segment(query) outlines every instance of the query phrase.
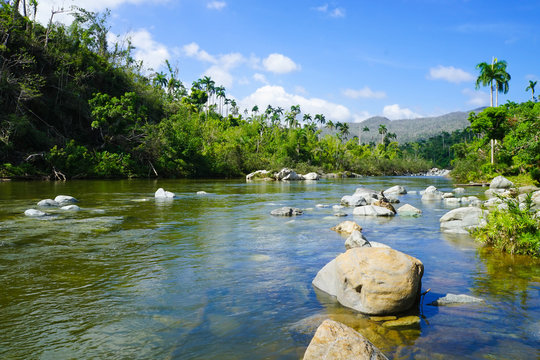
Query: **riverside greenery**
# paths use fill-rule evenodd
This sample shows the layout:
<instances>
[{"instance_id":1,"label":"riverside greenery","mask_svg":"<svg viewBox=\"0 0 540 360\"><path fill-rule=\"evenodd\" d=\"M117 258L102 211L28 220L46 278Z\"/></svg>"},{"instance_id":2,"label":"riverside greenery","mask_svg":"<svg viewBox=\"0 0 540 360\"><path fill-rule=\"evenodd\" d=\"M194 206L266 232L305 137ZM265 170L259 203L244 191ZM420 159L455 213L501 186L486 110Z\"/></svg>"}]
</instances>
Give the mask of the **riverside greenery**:
<instances>
[{"instance_id":1,"label":"riverside greenery","mask_svg":"<svg viewBox=\"0 0 540 360\"><path fill-rule=\"evenodd\" d=\"M352 171L368 175L416 173L429 169L433 164L399 146L388 136L378 144L359 144L355 138L345 142L349 124L327 122L322 114L302 114L298 104L287 109L269 106L261 111L257 106L241 112L234 100L228 99L224 87L216 87L212 78L204 77L187 87L179 80L178 71L167 62L167 71L148 74L143 71L143 64L133 59L131 43L110 47L107 43L107 14L97 14L75 7L69 12L74 18L72 25L67 26L51 21L46 28L19 13L16 6L4 1L0 9L0 105L3 110L0 116L0 177L84 178L95 177L237 177L258 169L292 167L300 171ZM337 134L322 136L321 131L326 125L337 129Z\"/></svg>"}]
</instances>

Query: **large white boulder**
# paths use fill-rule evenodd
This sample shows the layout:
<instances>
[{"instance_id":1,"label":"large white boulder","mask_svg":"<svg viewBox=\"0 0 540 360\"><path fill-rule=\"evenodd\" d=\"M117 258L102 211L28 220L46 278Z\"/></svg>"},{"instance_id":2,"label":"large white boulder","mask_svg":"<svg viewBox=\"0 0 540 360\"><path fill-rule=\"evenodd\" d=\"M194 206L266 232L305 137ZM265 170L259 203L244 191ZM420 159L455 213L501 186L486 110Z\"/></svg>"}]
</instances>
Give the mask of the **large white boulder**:
<instances>
[{"instance_id":1,"label":"large white boulder","mask_svg":"<svg viewBox=\"0 0 540 360\"><path fill-rule=\"evenodd\" d=\"M462 207L451 210L440 218L440 229L444 232L460 234L468 234L472 230L478 227L485 226L487 216L489 212L476 207Z\"/></svg>"},{"instance_id":2,"label":"large white boulder","mask_svg":"<svg viewBox=\"0 0 540 360\"><path fill-rule=\"evenodd\" d=\"M396 185L384 191L384 195L387 196L391 194L398 195L400 195L407 194L407 193L406 189L402 186L400 185Z\"/></svg>"},{"instance_id":3,"label":"large white boulder","mask_svg":"<svg viewBox=\"0 0 540 360\"><path fill-rule=\"evenodd\" d=\"M66 195L59 195L55 197L54 201L56 202L61 206L78 202L78 200L72 196Z\"/></svg>"},{"instance_id":4,"label":"large white boulder","mask_svg":"<svg viewBox=\"0 0 540 360\"><path fill-rule=\"evenodd\" d=\"M424 268L420 260L393 249L378 247L361 247L348 250L331 261L321 269L313 281L313 285L319 289L331 295L336 296L338 302L345 306L366 314L376 315L381 314L392 314L401 312L410 309L418 298L421 287L421 280Z\"/></svg>"},{"instance_id":5,"label":"large white boulder","mask_svg":"<svg viewBox=\"0 0 540 360\"><path fill-rule=\"evenodd\" d=\"M58 207L59 205L59 203L51 199L45 199L38 202L37 205L41 207Z\"/></svg>"},{"instance_id":6,"label":"large white boulder","mask_svg":"<svg viewBox=\"0 0 540 360\"><path fill-rule=\"evenodd\" d=\"M175 196L176 195L172 192L166 191L162 188L159 188L155 193L155 198L174 198Z\"/></svg>"},{"instance_id":7,"label":"large white boulder","mask_svg":"<svg viewBox=\"0 0 540 360\"><path fill-rule=\"evenodd\" d=\"M514 183L502 176L497 176L491 181L490 185L490 189L507 189L513 187L514 187Z\"/></svg>"},{"instance_id":8,"label":"large white boulder","mask_svg":"<svg viewBox=\"0 0 540 360\"><path fill-rule=\"evenodd\" d=\"M296 180L304 180L303 176L298 174L293 170L288 168L284 168L278 172L275 176L276 179L279 180L291 181Z\"/></svg>"},{"instance_id":9,"label":"large white boulder","mask_svg":"<svg viewBox=\"0 0 540 360\"><path fill-rule=\"evenodd\" d=\"M365 205L367 206L363 206L355 207L353 210L353 215L362 216L393 216L396 214L391 210L380 206L372 205Z\"/></svg>"},{"instance_id":10,"label":"large white boulder","mask_svg":"<svg viewBox=\"0 0 540 360\"><path fill-rule=\"evenodd\" d=\"M303 360L356 360L360 359L379 360L389 360L386 356L368 340L355 330L339 322L327 319L319 326L304 355Z\"/></svg>"},{"instance_id":11,"label":"large white boulder","mask_svg":"<svg viewBox=\"0 0 540 360\"><path fill-rule=\"evenodd\" d=\"M28 209L24 212L25 216L32 217L42 217L47 215L48 214L44 212L36 209Z\"/></svg>"},{"instance_id":12,"label":"large white boulder","mask_svg":"<svg viewBox=\"0 0 540 360\"><path fill-rule=\"evenodd\" d=\"M346 195L342 197L341 202L342 205L353 207L363 206L368 204L364 196L360 195Z\"/></svg>"},{"instance_id":13,"label":"large white boulder","mask_svg":"<svg viewBox=\"0 0 540 360\"><path fill-rule=\"evenodd\" d=\"M256 171L251 173L247 175L246 176L246 180L249 181L257 179L262 179L267 178L271 176L271 173L267 170L258 170Z\"/></svg>"},{"instance_id":14,"label":"large white boulder","mask_svg":"<svg viewBox=\"0 0 540 360\"><path fill-rule=\"evenodd\" d=\"M306 180L319 180L320 176L315 172L310 172L310 173L303 175L303 179Z\"/></svg>"}]
</instances>

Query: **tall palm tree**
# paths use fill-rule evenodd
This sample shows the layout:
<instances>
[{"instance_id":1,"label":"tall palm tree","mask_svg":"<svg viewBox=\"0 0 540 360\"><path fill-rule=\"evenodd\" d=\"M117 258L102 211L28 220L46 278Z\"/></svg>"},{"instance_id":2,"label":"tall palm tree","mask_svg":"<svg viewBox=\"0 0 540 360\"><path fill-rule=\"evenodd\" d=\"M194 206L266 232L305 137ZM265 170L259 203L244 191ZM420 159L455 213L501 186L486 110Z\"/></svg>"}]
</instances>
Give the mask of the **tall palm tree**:
<instances>
[{"instance_id":1,"label":"tall palm tree","mask_svg":"<svg viewBox=\"0 0 540 360\"><path fill-rule=\"evenodd\" d=\"M332 130L337 126L330 120L329 119L326 123L326 127L331 130Z\"/></svg>"},{"instance_id":2,"label":"tall palm tree","mask_svg":"<svg viewBox=\"0 0 540 360\"><path fill-rule=\"evenodd\" d=\"M350 133L349 128L349 124L347 123L342 123L341 126L340 133L342 138L345 137L347 137Z\"/></svg>"},{"instance_id":3,"label":"tall palm tree","mask_svg":"<svg viewBox=\"0 0 540 360\"><path fill-rule=\"evenodd\" d=\"M219 102L219 112L221 116L222 114L223 102L223 98L224 100L226 96L225 87L221 86L219 86L215 88L215 93L217 98Z\"/></svg>"},{"instance_id":4,"label":"tall palm tree","mask_svg":"<svg viewBox=\"0 0 540 360\"><path fill-rule=\"evenodd\" d=\"M385 124L380 124L378 130L379 134L381 134L381 144L384 143L384 139L386 134L388 131L388 130Z\"/></svg>"},{"instance_id":5,"label":"tall palm tree","mask_svg":"<svg viewBox=\"0 0 540 360\"><path fill-rule=\"evenodd\" d=\"M476 68L480 71L479 75L476 82L476 89L479 89L481 85L490 87L490 107L493 107L493 92L499 92L508 93L508 83L511 77L506 71L506 67L507 65L506 61L498 61L495 57L491 64L484 62L477 64ZM498 100L498 94L497 96L497 102Z\"/></svg>"},{"instance_id":6,"label":"tall palm tree","mask_svg":"<svg viewBox=\"0 0 540 360\"><path fill-rule=\"evenodd\" d=\"M322 126L321 127L326 123L326 119L324 115L322 114L316 114L314 117L315 121L320 122L318 123Z\"/></svg>"},{"instance_id":7,"label":"tall palm tree","mask_svg":"<svg viewBox=\"0 0 540 360\"><path fill-rule=\"evenodd\" d=\"M537 81L535 81L529 80L529 84L525 90L527 91L531 90L531 96L533 102L534 100L535 87L537 83Z\"/></svg>"}]
</instances>

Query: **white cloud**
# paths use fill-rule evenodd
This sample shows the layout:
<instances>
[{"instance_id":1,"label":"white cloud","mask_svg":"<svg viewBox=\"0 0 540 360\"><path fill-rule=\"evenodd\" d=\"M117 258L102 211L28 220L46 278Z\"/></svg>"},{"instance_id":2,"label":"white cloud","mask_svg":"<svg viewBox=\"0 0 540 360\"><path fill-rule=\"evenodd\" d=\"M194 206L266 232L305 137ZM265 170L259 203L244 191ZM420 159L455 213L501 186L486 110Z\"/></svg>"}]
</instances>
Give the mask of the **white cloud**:
<instances>
[{"instance_id":1,"label":"white cloud","mask_svg":"<svg viewBox=\"0 0 540 360\"><path fill-rule=\"evenodd\" d=\"M328 14L332 17L336 18L345 17L345 9L341 8L335 8Z\"/></svg>"},{"instance_id":2,"label":"white cloud","mask_svg":"<svg viewBox=\"0 0 540 360\"><path fill-rule=\"evenodd\" d=\"M328 10L328 4L325 4L318 7L315 7L315 10L321 12L326 13Z\"/></svg>"},{"instance_id":3,"label":"white cloud","mask_svg":"<svg viewBox=\"0 0 540 360\"><path fill-rule=\"evenodd\" d=\"M268 84L268 82L264 74L256 73L253 75L253 79L264 84Z\"/></svg>"},{"instance_id":4,"label":"white cloud","mask_svg":"<svg viewBox=\"0 0 540 360\"><path fill-rule=\"evenodd\" d=\"M189 57L193 57L200 61L208 62L213 63L217 63L217 60L212 56L205 51L201 49L200 48L198 44L194 42L191 43L186 45L182 48L185 55Z\"/></svg>"},{"instance_id":5,"label":"white cloud","mask_svg":"<svg viewBox=\"0 0 540 360\"><path fill-rule=\"evenodd\" d=\"M305 95L308 94L307 90L302 86L298 86L300 85L296 86L295 87L295 92L299 94Z\"/></svg>"},{"instance_id":6,"label":"white cloud","mask_svg":"<svg viewBox=\"0 0 540 360\"><path fill-rule=\"evenodd\" d=\"M362 98L381 99L386 97L386 93L382 91L374 91L369 88L370 87L365 86L364 88L358 90L352 89L346 89L342 92L345 96L353 99Z\"/></svg>"},{"instance_id":7,"label":"white cloud","mask_svg":"<svg viewBox=\"0 0 540 360\"><path fill-rule=\"evenodd\" d=\"M123 35L119 36L109 33L108 40L110 44L117 43L122 43L123 39L131 39L131 42L134 48L133 53L133 57L138 61L143 61L143 67L147 69L150 68L156 70L166 62L164 61L171 58L170 52L166 46L154 40L151 33L145 29L140 29L138 30L129 32Z\"/></svg>"},{"instance_id":8,"label":"white cloud","mask_svg":"<svg viewBox=\"0 0 540 360\"><path fill-rule=\"evenodd\" d=\"M234 79L231 73L224 68L217 65L214 65L205 71L203 75L211 77L213 81L215 81L216 86L223 86L229 88L233 86Z\"/></svg>"},{"instance_id":9,"label":"white cloud","mask_svg":"<svg viewBox=\"0 0 540 360\"><path fill-rule=\"evenodd\" d=\"M470 98L467 102L467 104L480 107L481 106L488 106L490 102L490 96L488 93L481 91L477 91L467 88L462 90L462 94Z\"/></svg>"},{"instance_id":10,"label":"white cloud","mask_svg":"<svg viewBox=\"0 0 540 360\"><path fill-rule=\"evenodd\" d=\"M250 109L257 104L261 110L265 108L270 104L274 107L281 107L288 110L293 105L300 105L302 112L313 114L324 114L328 120L337 121L350 121L352 116L348 108L342 105L329 102L325 100L317 98L309 98L299 95L287 93L283 87L266 85L258 89L250 95L239 101L240 107Z\"/></svg>"},{"instance_id":11,"label":"white cloud","mask_svg":"<svg viewBox=\"0 0 540 360\"><path fill-rule=\"evenodd\" d=\"M281 74L288 73L293 71L300 70L300 66L296 64L293 60L281 54L273 53L263 60L263 65L266 70L274 73Z\"/></svg>"},{"instance_id":12,"label":"white cloud","mask_svg":"<svg viewBox=\"0 0 540 360\"><path fill-rule=\"evenodd\" d=\"M450 66L445 67L445 66L440 65L430 69L429 76L428 74L428 79L437 80L444 80L452 83L471 82L475 80L475 76L461 69Z\"/></svg>"},{"instance_id":13,"label":"white cloud","mask_svg":"<svg viewBox=\"0 0 540 360\"><path fill-rule=\"evenodd\" d=\"M208 9L217 10L222 10L227 5L226 2L222 1L212 1L206 4Z\"/></svg>"},{"instance_id":14,"label":"white cloud","mask_svg":"<svg viewBox=\"0 0 540 360\"><path fill-rule=\"evenodd\" d=\"M415 118L422 117L422 115L418 114L407 108L401 108L398 104L394 104L392 105L388 105L383 108L383 116L387 117L387 118L392 120L403 119L410 119Z\"/></svg>"}]
</instances>

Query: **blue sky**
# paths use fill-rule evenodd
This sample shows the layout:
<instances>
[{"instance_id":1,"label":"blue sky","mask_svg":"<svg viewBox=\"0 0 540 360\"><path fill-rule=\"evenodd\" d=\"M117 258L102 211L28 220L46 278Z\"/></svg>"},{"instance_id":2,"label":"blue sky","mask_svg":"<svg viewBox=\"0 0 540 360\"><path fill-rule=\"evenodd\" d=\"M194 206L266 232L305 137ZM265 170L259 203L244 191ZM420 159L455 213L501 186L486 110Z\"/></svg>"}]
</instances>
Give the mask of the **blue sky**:
<instances>
[{"instance_id":1,"label":"blue sky","mask_svg":"<svg viewBox=\"0 0 540 360\"><path fill-rule=\"evenodd\" d=\"M334 121L357 122L378 114L394 119L437 115L489 105L488 88L475 90L476 64L490 61L494 57L508 62L508 71L512 77L509 94L499 96L499 102L528 100L531 94L524 91L529 81L540 78L540 2L528 0L515 1L435 0L358 1L272 0L208 0L41 0L39 19L48 19L52 7L68 7L74 4L92 11L110 10L111 42L130 36L135 47L135 57L144 61L147 69L162 70L165 58L178 67L181 80L187 85L206 74L227 88L228 97L236 99L242 109L257 105L262 109L268 104L285 108L299 103L302 110L311 114L322 113Z\"/></svg>"}]
</instances>

